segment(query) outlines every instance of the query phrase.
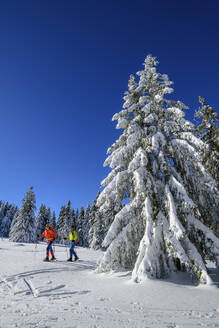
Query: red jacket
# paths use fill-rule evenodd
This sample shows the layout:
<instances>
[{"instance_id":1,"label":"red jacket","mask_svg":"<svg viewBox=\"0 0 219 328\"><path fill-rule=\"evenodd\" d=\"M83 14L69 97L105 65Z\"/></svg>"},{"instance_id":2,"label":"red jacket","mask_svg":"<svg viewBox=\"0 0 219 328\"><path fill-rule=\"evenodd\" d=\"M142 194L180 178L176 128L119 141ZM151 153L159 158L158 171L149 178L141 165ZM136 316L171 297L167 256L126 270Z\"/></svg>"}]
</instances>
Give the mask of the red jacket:
<instances>
[{"instance_id":1,"label":"red jacket","mask_svg":"<svg viewBox=\"0 0 219 328\"><path fill-rule=\"evenodd\" d=\"M46 229L41 235L38 236L41 238L43 238L45 236L47 242L52 241L56 239L56 233L52 228L48 228L50 229Z\"/></svg>"}]
</instances>

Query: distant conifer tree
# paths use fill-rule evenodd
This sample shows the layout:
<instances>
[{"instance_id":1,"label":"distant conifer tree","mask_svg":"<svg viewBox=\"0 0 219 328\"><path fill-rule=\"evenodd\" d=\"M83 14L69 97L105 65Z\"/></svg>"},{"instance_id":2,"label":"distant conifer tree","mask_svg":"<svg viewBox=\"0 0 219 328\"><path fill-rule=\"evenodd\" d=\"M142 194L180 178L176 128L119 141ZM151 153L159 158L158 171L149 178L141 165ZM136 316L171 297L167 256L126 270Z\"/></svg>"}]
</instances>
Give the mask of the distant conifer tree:
<instances>
[{"instance_id":1,"label":"distant conifer tree","mask_svg":"<svg viewBox=\"0 0 219 328\"><path fill-rule=\"evenodd\" d=\"M50 225L54 228L52 229L56 229L56 218L55 211L52 211L52 213L50 219Z\"/></svg>"},{"instance_id":2,"label":"distant conifer tree","mask_svg":"<svg viewBox=\"0 0 219 328\"><path fill-rule=\"evenodd\" d=\"M48 219L47 210L46 206L43 204L42 203L39 209L39 211L36 217L36 233L38 234L42 234L44 232L46 224L49 223Z\"/></svg>"},{"instance_id":3,"label":"distant conifer tree","mask_svg":"<svg viewBox=\"0 0 219 328\"><path fill-rule=\"evenodd\" d=\"M10 231L12 222L15 216L18 211L18 207L16 205L12 204L8 204L8 202L1 202L0 205L0 236L8 238L9 236Z\"/></svg>"},{"instance_id":4,"label":"distant conifer tree","mask_svg":"<svg viewBox=\"0 0 219 328\"><path fill-rule=\"evenodd\" d=\"M64 238L69 234L71 223L71 203L69 200L67 206L62 206L60 212L56 228L58 236L59 243L64 244L68 243L67 242Z\"/></svg>"},{"instance_id":5,"label":"distant conifer tree","mask_svg":"<svg viewBox=\"0 0 219 328\"><path fill-rule=\"evenodd\" d=\"M84 220L82 228L83 228L83 246L85 247L89 247L89 224L91 212L91 207L89 203L88 205L85 212Z\"/></svg>"},{"instance_id":6,"label":"distant conifer tree","mask_svg":"<svg viewBox=\"0 0 219 328\"><path fill-rule=\"evenodd\" d=\"M80 210L80 212L78 218L77 225L77 229L79 237L79 245L82 246L84 245L84 239L83 226L85 215L84 207L82 206Z\"/></svg>"},{"instance_id":7,"label":"distant conifer tree","mask_svg":"<svg viewBox=\"0 0 219 328\"><path fill-rule=\"evenodd\" d=\"M29 191L25 194L25 196L23 200L21 209L19 212L18 216L16 216L15 221L10 232L10 240L14 242L22 242L31 243L36 241L36 227L35 216L36 204L35 195L33 191L33 187L30 187Z\"/></svg>"}]
</instances>

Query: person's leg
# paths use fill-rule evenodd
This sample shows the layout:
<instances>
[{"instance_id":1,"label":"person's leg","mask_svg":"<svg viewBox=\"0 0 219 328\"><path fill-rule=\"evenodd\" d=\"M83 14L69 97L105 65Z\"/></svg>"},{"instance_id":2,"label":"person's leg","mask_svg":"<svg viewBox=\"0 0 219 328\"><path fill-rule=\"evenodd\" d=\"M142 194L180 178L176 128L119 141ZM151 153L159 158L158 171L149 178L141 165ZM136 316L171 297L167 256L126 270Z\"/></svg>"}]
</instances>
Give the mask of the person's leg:
<instances>
[{"instance_id":1,"label":"person's leg","mask_svg":"<svg viewBox=\"0 0 219 328\"><path fill-rule=\"evenodd\" d=\"M51 241L50 244L50 252L53 260L55 257L54 256L54 252L52 246L53 241Z\"/></svg>"},{"instance_id":2,"label":"person's leg","mask_svg":"<svg viewBox=\"0 0 219 328\"><path fill-rule=\"evenodd\" d=\"M72 259L73 249L73 244L72 241L69 245L69 249L70 253L69 261L73 260Z\"/></svg>"},{"instance_id":3,"label":"person's leg","mask_svg":"<svg viewBox=\"0 0 219 328\"><path fill-rule=\"evenodd\" d=\"M74 248L76 244L76 243L74 240L72 243L72 254L73 254L75 258L75 262L78 258L78 257L74 249Z\"/></svg>"},{"instance_id":4,"label":"person's leg","mask_svg":"<svg viewBox=\"0 0 219 328\"><path fill-rule=\"evenodd\" d=\"M52 248L51 244L52 246L52 241L48 241L50 242L47 242L47 258L49 258L49 252L51 252L51 254L54 258L54 254Z\"/></svg>"},{"instance_id":5,"label":"person's leg","mask_svg":"<svg viewBox=\"0 0 219 328\"><path fill-rule=\"evenodd\" d=\"M49 259L50 243L51 242L47 242L46 255L46 259Z\"/></svg>"}]
</instances>

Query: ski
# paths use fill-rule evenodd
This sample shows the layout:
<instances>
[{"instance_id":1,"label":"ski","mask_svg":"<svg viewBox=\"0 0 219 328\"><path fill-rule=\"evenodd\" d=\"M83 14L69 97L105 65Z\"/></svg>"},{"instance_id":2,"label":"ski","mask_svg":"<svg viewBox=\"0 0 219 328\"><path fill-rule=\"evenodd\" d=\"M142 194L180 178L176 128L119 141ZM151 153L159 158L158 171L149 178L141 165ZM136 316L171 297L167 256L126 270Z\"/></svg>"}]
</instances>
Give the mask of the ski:
<instances>
[{"instance_id":1,"label":"ski","mask_svg":"<svg viewBox=\"0 0 219 328\"><path fill-rule=\"evenodd\" d=\"M29 280L29 281L24 278L23 279L25 283L26 284L33 295L34 297L38 297L39 295L39 290L34 287L33 283Z\"/></svg>"},{"instance_id":2,"label":"ski","mask_svg":"<svg viewBox=\"0 0 219 328\"><path fill-rule=\"evenodd\" d=\"M49 260L43 260L43 262L56 262L58 260L56 259L51 260L53 259L51 259Z\"/></svg>"}]
</instances>

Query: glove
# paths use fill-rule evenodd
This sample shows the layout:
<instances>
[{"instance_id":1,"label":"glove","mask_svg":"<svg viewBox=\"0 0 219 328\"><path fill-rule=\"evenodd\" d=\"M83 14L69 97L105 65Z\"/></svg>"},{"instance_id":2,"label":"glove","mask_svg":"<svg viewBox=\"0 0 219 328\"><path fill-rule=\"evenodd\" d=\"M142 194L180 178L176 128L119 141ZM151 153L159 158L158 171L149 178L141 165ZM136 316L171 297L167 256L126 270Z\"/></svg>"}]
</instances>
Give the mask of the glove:
<instances>
[{"instance_id":1,"label":"glove","mask_svg":"<svg viewBox=\"0 0 219 328\"><path fill-rule=\"evenodd\" d=\"M37 235L38 239L40 236L38 233Z\"/></svg>"},{"instance_id":2,"label":"glove","mask_svg":"<svg viewBox=\"0 0 219 328\"><path fill-rule=\"evenodd\" d=\"M64 240L67 240L69 238L65 237L64 236Z\"/></svg>"}]
</instances>

